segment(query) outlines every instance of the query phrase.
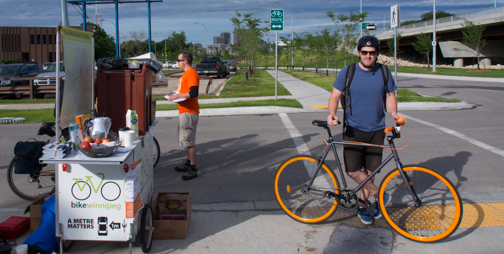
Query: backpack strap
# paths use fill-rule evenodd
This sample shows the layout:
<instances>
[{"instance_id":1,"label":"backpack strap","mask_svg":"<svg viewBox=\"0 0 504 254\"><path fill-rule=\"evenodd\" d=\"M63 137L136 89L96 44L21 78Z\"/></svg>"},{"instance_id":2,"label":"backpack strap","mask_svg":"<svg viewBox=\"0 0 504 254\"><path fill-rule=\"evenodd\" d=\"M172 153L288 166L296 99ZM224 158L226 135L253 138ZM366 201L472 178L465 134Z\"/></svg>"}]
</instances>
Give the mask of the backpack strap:
<instances>
[{"instance_id":1,"label":"backpack strap","mask_svg":"<svg viewBox=\"0 0 504 254\"><path fill-rule=\"evenodd\" d=\"M388 68L386 65L380 64L380 68L382 72L382 75L384 83L384 91L383 100L384 108L384 112L388 112L387 105L386 107L386 102L387 94L389 93L387 83L388 85L389 75Z\"/></svg>"},{"instance_id":2,"label":"backpack strap","mask_svg":"<svg viewBox=\"0 0 504 254\"><path fill-rule=\"evenodd\" d=\"M351 110L350 107L351 104L350 99L350 95L349 88L352 82L355 73L356 63L355 63L348 65L346 76L345 88L340 99L343 110L343 124L342 129L343 127L343 134L345 131L345 129L348 124L346 119L347 109Z\"/></svg>"}]
</instances>

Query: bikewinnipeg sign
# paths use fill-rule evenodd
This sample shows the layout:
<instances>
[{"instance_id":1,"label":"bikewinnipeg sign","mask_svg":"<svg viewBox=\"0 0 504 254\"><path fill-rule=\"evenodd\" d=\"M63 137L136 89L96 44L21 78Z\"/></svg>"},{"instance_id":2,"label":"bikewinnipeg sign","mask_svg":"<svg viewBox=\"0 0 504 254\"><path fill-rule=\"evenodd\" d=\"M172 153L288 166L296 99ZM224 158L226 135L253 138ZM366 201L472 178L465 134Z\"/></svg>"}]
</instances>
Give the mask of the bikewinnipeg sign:
<instances>
[{"instance_id":1,"label":"bikewinnipeg sign","mask_svg":"<svg viewBox=\"0 0 504 254\"><path fill-rule=\"evenodd\" d=\"M274 31L283 31L284 29L283 30L284 24L283 26L284 16L284 10L282 9L274 9L276 10L271 10L271 16L270 29Z\"/></svg>"}]
</instances>

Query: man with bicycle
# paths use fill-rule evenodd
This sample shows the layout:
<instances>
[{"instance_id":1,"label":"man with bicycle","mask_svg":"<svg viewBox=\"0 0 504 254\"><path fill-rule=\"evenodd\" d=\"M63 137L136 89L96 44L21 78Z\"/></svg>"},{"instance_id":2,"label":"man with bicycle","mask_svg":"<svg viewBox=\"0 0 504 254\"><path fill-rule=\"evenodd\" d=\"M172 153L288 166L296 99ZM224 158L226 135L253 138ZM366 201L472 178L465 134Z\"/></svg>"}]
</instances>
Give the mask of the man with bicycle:
<instances>
[{"instance_id":1,"label":"man with bicycle","mask_svg":"<svg viewBox=\"0 0 504 254\"><path fill-rule=\"evenodd\" d=\"M329 115L327 119L328 124L334 126L338 120L336 113L339 101L343 94L345 101L341 103L344 108L344 127L343 140L358 142L383 145L385 136L385 118L384 107L385 105L394 120L404 117L397 114L397 103L395 95L396 86L393 78L383 78L392 76L390 70L377 62L380 48L380 41L375 36L363 36L358 41L357 46L360 62L352 66L347 66L342 69L333 86L333 90L329 100ZM344 163L348 175L359 184L366 179L373 169L377 168L382 160L382 147L344 146ZM357 213L363 223L367 225L372 224L374 220L383 217L377 201L372 216L366 209L366 204L360 202ZM362 200L367 201L370 193L377 199L378 195L378 190L373 178L364 185L360 195ZM385 192L384 199L385 206L391 200L390 195ZM351 80L349 84L346 83Z\"/></svg>"}]
</instances>

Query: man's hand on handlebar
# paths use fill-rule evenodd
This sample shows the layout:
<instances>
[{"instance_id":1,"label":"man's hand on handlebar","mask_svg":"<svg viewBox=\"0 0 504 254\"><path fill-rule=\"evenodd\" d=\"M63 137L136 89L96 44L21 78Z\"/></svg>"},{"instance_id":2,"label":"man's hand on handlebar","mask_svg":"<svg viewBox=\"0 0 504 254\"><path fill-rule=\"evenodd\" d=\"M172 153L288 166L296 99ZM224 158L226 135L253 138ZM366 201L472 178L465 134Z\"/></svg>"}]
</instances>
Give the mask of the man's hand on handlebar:
<instances>
[{"instance_id":1,"label":"man's hand on handlebar","mask_svg":"<svg viewBox=\"0 0 504 254\"><path fill-rule=\"evenodd\" d=\"M335 115L330 115L327 117L327 121L328 125L333 126L337 125L338 123L338 117Z\"/></svg>"}]
</instances>

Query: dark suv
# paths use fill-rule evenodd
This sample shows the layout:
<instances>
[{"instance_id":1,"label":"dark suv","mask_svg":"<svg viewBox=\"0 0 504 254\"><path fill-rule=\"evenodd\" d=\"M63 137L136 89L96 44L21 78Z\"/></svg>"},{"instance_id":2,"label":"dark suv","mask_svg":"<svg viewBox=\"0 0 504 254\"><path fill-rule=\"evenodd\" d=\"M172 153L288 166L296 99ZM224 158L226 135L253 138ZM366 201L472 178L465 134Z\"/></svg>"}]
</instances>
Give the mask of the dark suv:
<instances>
[{"instance_id":1,"label":"dark suv","mask_svg":"<svg viewBox=\"0 0 504 254\"><path fill-rule=\"evenodd\" d=\"M43 70L39 67L37 63L31 62L24 63L8 64L0 65L0 78L13 78L30 77L34 77L43 72ZM29 85L29 80L4 80L0 82L0 86L15 85ZM19 93L15 95L16 98L20 98L23 95Z\"/></svg>"}]
</instances>

